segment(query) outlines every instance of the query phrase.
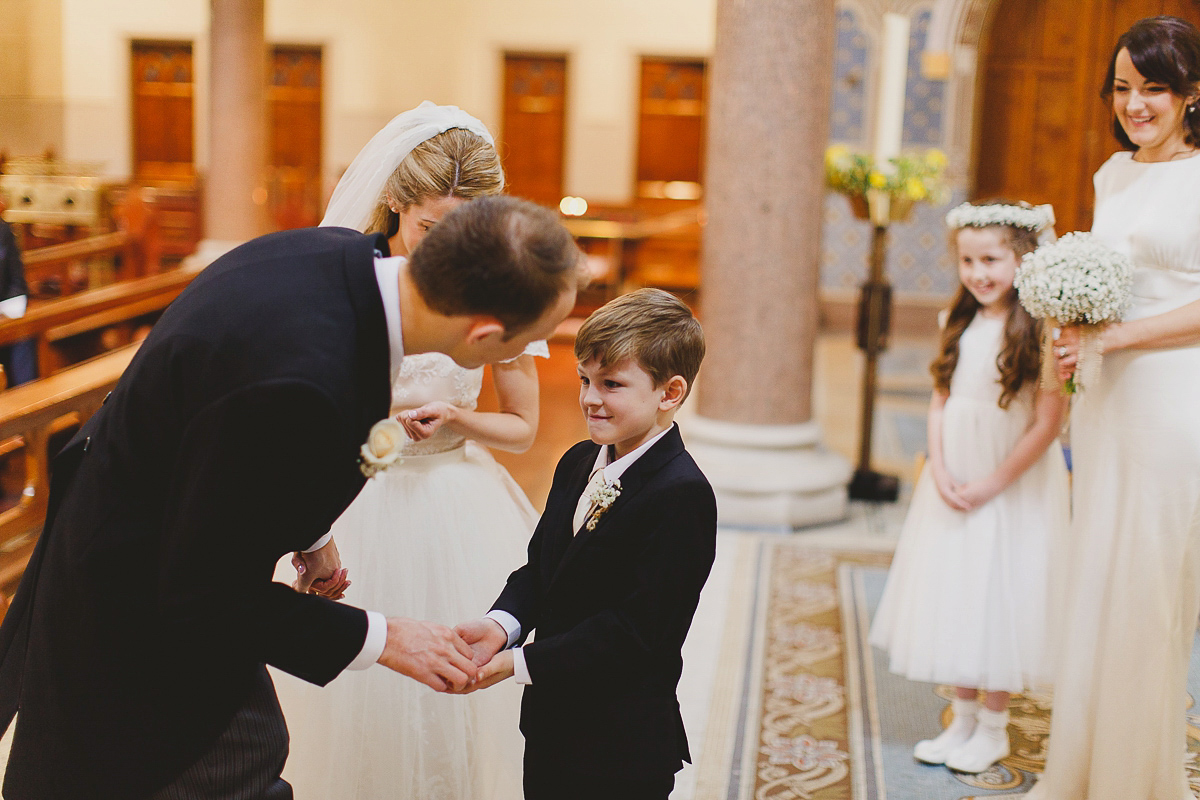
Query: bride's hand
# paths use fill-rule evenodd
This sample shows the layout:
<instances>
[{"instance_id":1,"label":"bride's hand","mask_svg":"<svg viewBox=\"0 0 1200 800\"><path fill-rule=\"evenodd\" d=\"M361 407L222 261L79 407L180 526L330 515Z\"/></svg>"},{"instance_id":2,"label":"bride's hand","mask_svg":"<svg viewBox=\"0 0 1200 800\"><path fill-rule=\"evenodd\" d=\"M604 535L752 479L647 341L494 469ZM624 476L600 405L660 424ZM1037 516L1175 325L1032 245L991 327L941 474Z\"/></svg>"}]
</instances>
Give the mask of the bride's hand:
<instances>
[{"instance_id":1,"label":"bride's hand","mask_svg":"<svg viewBox=\"0 0 1200 800\"><path fill-rule=\"evenodd\" d=\"M1054 355L1057 361L1059 380L1065 383L1071 377L1077 364L1081 338L1080 330L1078 326L1069 325L1057 331L1054 341Z\"/></svg>"},{"instance_id":2,"label":"bride's hand","mask_svg":"<svg viewBox=\"0 0 1200 800\"><path fill-rule=\"evenodd\" d=\"M413 441L422 441L429 438L439 429L454 418L457 408L450 404L443 401L435 401L419 407L400 412L396 417Z\"/></svg>"}]
</instances>

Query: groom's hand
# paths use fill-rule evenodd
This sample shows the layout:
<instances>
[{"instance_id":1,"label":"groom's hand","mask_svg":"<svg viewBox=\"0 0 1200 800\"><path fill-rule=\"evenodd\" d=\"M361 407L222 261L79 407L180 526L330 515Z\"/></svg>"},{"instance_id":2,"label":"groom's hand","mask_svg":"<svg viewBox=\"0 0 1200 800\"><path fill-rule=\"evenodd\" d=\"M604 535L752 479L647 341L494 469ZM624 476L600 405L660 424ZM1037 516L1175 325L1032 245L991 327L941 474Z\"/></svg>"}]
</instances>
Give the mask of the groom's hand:
<instances>
[{"instance_id":1,"label":"groom's hand","mask_svg":"<svg viewBox=\"0 0 1200 800\"><path fill-rule=\"evenodd\" d=\"M473 651L455 632L444 626L434 623L396 617L387 619L387 638L384 651L377 662L440 691L462 691L476 678L477 670L472 660Z\"/></svg>"},{"instance_id":2,"label":"groom's hand","mask_svg":"<svg viewBox=\"0 0 1200 800\"><path fill-rule=\"evenodd\" d=\"M471 648L473 652L472 660L476 666L481 667L488 663L495 655L505 648L508 642L508 634L496 620L487 617L483 617L462 623L456 626L454 630Z\"/></svg>"},{"instance_id":3,"label":"groom's hand","mask_svg":"<svg viewBox=\"0 0 1200 800\"><path fill-rule=\"evenodd\" d=\"M339 552L334 539L330 539L324 546L316 550L308 552L297 552L293 554L292 564L298 573L292 588L304 594L310 592L334 599L340 599L350 583L346 578L346 570L342 568Z\"/></svg>"}]
</instances>

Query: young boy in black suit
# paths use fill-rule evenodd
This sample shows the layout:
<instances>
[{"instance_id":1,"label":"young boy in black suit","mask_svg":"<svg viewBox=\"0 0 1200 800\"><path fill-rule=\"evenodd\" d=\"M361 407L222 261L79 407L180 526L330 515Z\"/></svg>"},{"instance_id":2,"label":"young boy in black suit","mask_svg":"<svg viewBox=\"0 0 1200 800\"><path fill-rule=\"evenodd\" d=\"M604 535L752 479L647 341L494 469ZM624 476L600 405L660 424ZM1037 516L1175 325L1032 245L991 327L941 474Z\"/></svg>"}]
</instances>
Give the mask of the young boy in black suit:
<instances>
[{"instance_id":1,"label":"young boy in black suit","mask_svg":"<svg viewBox=\"0 0 1200 800\"><path fill-rule=\"evenodd\" d=\"M592 314L579 330L574 348L581 382L580 401L592 439L573 446L558 463L545 511L530 542L527 564L514 572L487 617L462 624L456 629L484 662L475 689L512 676L525 685L520 726L526 740L524 786L527 800L668 798L683 760L691 761L675 691L682 671L681 649L715 556L716 504L710 484L686 451L673 417L689 392L704 355L703 331L687 306L666 292L646 288L616 299ZM536 641L526 642L536 628Z\"/></svg>"}]
</instances>

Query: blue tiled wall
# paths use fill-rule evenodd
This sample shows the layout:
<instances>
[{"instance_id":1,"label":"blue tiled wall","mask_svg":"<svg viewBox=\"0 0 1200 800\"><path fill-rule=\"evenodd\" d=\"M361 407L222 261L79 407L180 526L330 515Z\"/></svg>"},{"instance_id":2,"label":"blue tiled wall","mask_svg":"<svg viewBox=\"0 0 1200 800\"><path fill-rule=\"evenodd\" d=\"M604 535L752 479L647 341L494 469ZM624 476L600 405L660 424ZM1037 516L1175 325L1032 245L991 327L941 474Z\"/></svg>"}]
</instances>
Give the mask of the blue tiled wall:
<instances>
[{"instance_id":1,"label":"blue tiled wall","mask_svg":"<svg viewBox=\"0 0 1200 800\"><path fill-rule=\"evenodd\" d=\"M855 12L848 9L840 9L837 13L837 32L832 111L830 121L830 140L841 142L860 142L864 140L865 109L865 69L869 48L868 37L861 28Z\"/></svg>"},{"instance_id":2,"label":"blue tiled wall","mask_svg":"<svg viewBox=\"0 0 1200 800\"><path fill-rule=\"evenodd\" d=\"M937 207L918 203L910 220L891 226L887 264L888 277L898 292L950 295L957 281L949 253L943 218L948 208L964 200L964 191L953 191L949 205ZM865 113L865 78L877 69L878 41L867 34L858 12L846 7L838 10L831 140L865 151L872 143ZM869 224L854 217L844 196L829 192L826 198L821 286L828 289L854 289L865 279L871 232ZM944 134L943 83L922 78L919 63L933 12L924 9L912 15L903 140L906 148L942 147Z\"/></svg>"}]
</instances>

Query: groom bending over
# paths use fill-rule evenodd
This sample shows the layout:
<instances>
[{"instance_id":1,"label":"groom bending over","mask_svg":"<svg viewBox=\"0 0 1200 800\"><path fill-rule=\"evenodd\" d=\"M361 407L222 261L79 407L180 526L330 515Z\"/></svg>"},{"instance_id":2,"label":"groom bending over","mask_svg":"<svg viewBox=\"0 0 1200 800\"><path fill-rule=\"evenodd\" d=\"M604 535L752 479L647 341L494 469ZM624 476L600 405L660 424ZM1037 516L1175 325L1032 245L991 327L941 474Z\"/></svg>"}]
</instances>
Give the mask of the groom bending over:
<instances>
[{"instance_id":1,"label":"groom bending over","mask_svg":"<svg viewBox=\"0 0 1200 800\"><path fill-rule=\"evenodd\" d=\"M20 711L2 794L13 800L28 798L291 798L291 788L279 778L287 752L287 732L264 663L323 685L344 670L379 663L438 689L461 689L476 677L469 646L446 627L400 618L390 619L271 582L275 561L290 551L311 550L364 484L356 456L372 424L389 413L391 380L404 354L440 350L466 368L517 356L531 340L547 338L573 306L580 253L553 214L523 201L500 197L472 201L444 218L408 261L386 257L386 238L333 227L265 235L236 249L209 266L163 315L110 396L56 459L45 529L0 633L0 709L5 728ZM306 555L311 574L328 575L337 562L329 544Z\"/></svg>"}]
</instances>

